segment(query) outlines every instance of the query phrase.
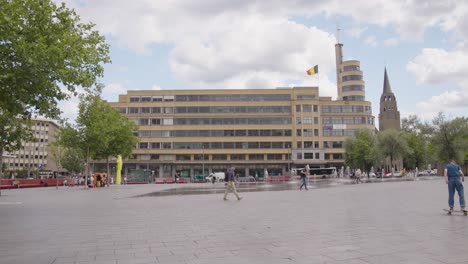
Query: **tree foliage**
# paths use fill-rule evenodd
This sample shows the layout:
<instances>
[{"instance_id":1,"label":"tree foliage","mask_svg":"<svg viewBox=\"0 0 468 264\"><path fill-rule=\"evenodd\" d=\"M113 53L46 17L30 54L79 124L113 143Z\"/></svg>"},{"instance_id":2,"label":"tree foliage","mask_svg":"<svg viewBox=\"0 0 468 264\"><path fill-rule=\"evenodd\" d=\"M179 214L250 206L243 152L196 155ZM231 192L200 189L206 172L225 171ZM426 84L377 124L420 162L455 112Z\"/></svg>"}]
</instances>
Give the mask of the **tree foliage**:
<instances>
[{"instance_id":1,"label":"tree foliage","mask_svg":"<svg viewBox=\"0 0 468 264\"><path fill-rule=\"evenodd\" d=\"M434 134L432 141L438 157L441 162L446 162L452 159L462 163L467 159L468 151L468 118L464 117L455 118L449 122L443 113L439 113L439 115L433 119Z\"/></svg>"},{"instance_id":2,"label":"tree foliage","mask_svg":"<svg viewBox=\"0 0 468 264\"><path fill-rule=\"evenodd\" d=\"M360 168L364 171L369 171L372 166L379 162L379 153L377 149L377 139L375 135L372 131L366 130L361 130L357 132L355 137L348 138L345 142L345 161L347 165L353 168Z\"/></svg>"},{"instance_id":3,"label":"tree foliage","mask_svg":"<svg viewBox=\"0 0 468 264\"><path fill-rule=\"evenodd\" d=\"M96 82L97 78L103 76L103 68L102 64L110 62L109 54L109 46L105 43L105 39L98 32L93 30L94 25L81 23L80 18L73 9L68 9L63 2L59 7L50 0L0 0L0 94L6 95L0 98L0 110L10 112L13 116L20 115L30 116L34 113L56 119L59 115L57 101L66 99L75 93L77 87L91 88Z\"/></svg>"},{"instance_id":4,"label":"tree foliage","mask_svg":"<svg viewBox=\"0 0 468 264\"><path fill-rule=\"evenodd\" d=\"M70 148L75 148L81 150L87 161L88 158L97 159L108 159L111 157L119 155L126 157L131 154L138 139L133 135L133 131L137 129L136 125L111 107L99 97L99 93L89 93L80 97L79 112L75 125L67 124L61 129L61 142Z\"/></svg>"},{"instance_id":5,"label":"tree foliage","mask_svg":"<svg viewBox=\"0 0 468 264\"><path fill-rule=\"evenodd\" d=\"M61 164L63 168L72 173L79 173L83 172L85 168L84 163L85 165L85 159L84 155L80 149L74 148L66 148L64 151L62 158Z\"/></svg>"},{"instance_id":6,"label":"tree foliage","mask_svg":"<svg viewBox=\"0 0 468 264\"><path fill-rule=\"evenodd\" d=\"M379 148L384 158L389 157L390 159L391 166L393 166L393 161L396 159L401 158L407 153L411 154L411 150L408 145L404 137L402 132L392 129L388 129L390 130L385 130L380 132L378 138L379 136Z\"/></svg>"}]
</instances>

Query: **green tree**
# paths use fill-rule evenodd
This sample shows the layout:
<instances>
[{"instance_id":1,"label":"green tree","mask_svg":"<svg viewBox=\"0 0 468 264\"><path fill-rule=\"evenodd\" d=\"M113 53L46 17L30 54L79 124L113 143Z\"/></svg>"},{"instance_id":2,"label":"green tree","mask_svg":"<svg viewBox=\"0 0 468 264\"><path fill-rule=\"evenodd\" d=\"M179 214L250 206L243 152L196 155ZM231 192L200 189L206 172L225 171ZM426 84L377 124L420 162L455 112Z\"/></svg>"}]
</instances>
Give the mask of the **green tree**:
<instances>
[{"instance_id":1,"label":"green tree","mask_svg":"<svg viewBox=\"0 0 468 264\"><path fill-rule=\"evenodd\" d=\"M379 148L384 158L389 157L390 161L391 167L393 167L393 161L396 159L401 158L407 153L411 154L411 150L408 145L402 132L392 129L388 129L390 130L385 130L380 132L378 137L379 143Z\"/></svg>"},{"instance_id":2,"label":"green tree","mask_svg":"<svg viewBox=\"0 0 468 264\"><path fill-rule=\"evenodd\" d=\"M60 133L61 143L70 148L75 148L81 150L84 155L86 162L86 178L89 174L89 159L107 159L108 162L110 157L118 155L129 156L132 152L137 140L133 133L137 128L135 124L112 108L100 98L99 93L100 89L98 86L97 92L80 96L80 100L78 117L75 125L65 124ZM108 173L110 173L109 164L108 165Z\"/></svg>"},{"instance_id":3,"label":"green tree","mask_svg":"<svg viewBox=\"0 0 468 264\"><path fill-rule=\"evenodd\" d=\"M0 97L0 154L18 149L24 141L28 141L32 136L29 126L31 116L40 115L49 118L58 118L60 113L57 105L58 101L68 99L71 95L76 94L76 87L82 87L87 90L91 90L97 79L103 75L103 63L110 63L109 48L102 36L93 29L94 25L81 23L79 17L72 9L68 9L63 2L59 7L52 0L0 0L0 94L4 95Z\"/></svg>"},{"instance_id":4,"label":"green tree","mask_svg":"<svg viewBox=\"0 0 468 264\"><path fill-rule=\"evenodd\" d=\"M81 150L79 149L66 148L64 151L61 163L62 167L65 168L68 172L75 173L80 173L84 171L85 165L84 167L85 158Z\"/></svg>"},{"instance_id":5,"label":"green tree","mask_svg":"<svg viewBox=\"0 0 468 264\"><path fill-rule=\"evenodd\" d=\"M81 23L79 17L74 10L67 8L63 2L59 7L52 0L0 0L0 94L5 95L0 98L0 110L8 112L13 116L21 115L30 116L35 113L52 118L57 118L60 112L57 106L57 102L68 98L76 92L76 87L91 88L96 82L97 78L103 75L103 63L109 63L109 46L105 43L105 39L98 32L93 30L94 25Z\"/></svg>"},{"instance_id":6,"label":"green tree","mask_svg":"<svg viewBox=\"0 0 468 264\"><path fill-rule=\"evenodd\" d=\"M364 172L369 172L370 168L375 165L379 162L379 153L377 150L377 142L375 134L371 131L367 130L359 130L354 137L350 137L346 139L345 144L345 161L347 165L353 168L361 168Z\"/></svg>"},{"instance_id":7,"label":"green tree","mask_svg":"<svg viewBox=\"0 0 468 264\"><path fill-rule=\"evenodd\" d=\"M433 125L435 132L432 141L439 160L445 162L451 159L458 161L459 163L463 163L468 152L468 118L464 117L456 118L450 121L446 119L445 115L443 113L439 113L437 117L434 118Z\"/></svg>"}]
</instances>

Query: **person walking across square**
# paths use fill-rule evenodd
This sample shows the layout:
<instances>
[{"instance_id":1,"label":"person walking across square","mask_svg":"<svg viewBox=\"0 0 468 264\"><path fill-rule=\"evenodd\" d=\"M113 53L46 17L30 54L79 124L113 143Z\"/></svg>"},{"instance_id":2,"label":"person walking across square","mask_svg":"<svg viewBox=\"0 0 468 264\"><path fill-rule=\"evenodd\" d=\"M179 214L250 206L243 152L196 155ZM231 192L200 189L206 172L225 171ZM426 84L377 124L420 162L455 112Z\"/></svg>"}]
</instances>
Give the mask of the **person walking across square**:
<instances>
[{"instance_id":1,"label":"person walking across square","mask_svg":"<svg viewBox=\"0 0 468 264\"><path fill-rule=\"evenodd\" d=\"M457 165L455 161L451 160L449 164L445 167L444 174L445 181L448 186L449 198L448 200L450 211L453 211L454 205L454 198L455 190L457 191L459 198L460 207L461 211L466 212L465 208L464 189L462 182L464 181L464 175L459 165Z\"/></svg>"},{"instance_id":2,"label":"person walking across square","mask_svg":"<svg viewBox=\"0 0 468 264\"><path fill-rule=\"evenodd\" d=\"M300 175L302 183L300 187L300 190L302 190L302 187L305 187L305 190L308 190L307 185L307 177L306 173L304 169L302 169L300 173Z\"/></svg>"},{"instance_id":3,"label":"person walking across square","mask_svg":"<svg viewBox=\"0 0 468 264\"><path fill-rule=\"evenodd\" d=\"M228 193L232 191L239 201L243 198L239 196L236 189L235 174L235 167L231 166L227 171L226 176L225 176L227 181L226 186L226 188L223 200L227 201L227 197Z\"/></svg>"}]
</instances>

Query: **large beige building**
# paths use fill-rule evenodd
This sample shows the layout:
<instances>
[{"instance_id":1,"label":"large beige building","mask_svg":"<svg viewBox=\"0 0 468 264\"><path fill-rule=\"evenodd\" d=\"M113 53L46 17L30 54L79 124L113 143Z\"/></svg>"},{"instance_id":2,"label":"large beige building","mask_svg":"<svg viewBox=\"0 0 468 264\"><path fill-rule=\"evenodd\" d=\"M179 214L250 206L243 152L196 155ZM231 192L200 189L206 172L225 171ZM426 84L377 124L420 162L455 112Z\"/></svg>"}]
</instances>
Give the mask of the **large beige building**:
<instances>
[{"instance_id":1,"label":"large beige building","mask_svg":"<svg viewBox=\"0 0 468 264\"><path fill-rule=\"evenodd\" d=\"M374 118L372 114L370 101L334 101L329 97L320 97L318 87L295 87L293 88L233 90L192 90L128 91L128 94L119 96L119 102L110 104L139 126L139 130L135 132L140 141L137 145L132 158L124 161L126 169L153 170L157 177L168 177L178 171L184 176L206 175L210 172L225 171L227 166L235 165L240 176L262 176L266 169L270 175L286 175L291 168L302 167L309 163L310 167L341 167L344 162L344 142L346 137L354 135L357 129L374 129Z\"/></svg>"},{"instance_id":2,"label":"large beige building","mask_svg":"<svg viewBox=\"0 0 468 264\"><path fill-rule=\"evenodd\" d=\"M137 91L132 89L126 94L119 96L119 101L110 103L113 108L117 109L138 125L139 129L135 133L139 139L132 158L124 161L126 172L130 170L146 170L154 172L156 177L171 177L177 171L183 176L192 178L212 172L225 171L229 165L234 165L240 176L262 176L266 170L271 175L286 175L294 168L303 168L307 163L312 168L335 167L339 168L344 165L344 141L349 136L353 136L358 129L375 129L371 103L365 100L365 91L363 77L359 61L342 61L342 44L336 44L336 57L338 100L333 100L329 97L320 97L318 87L301 87L266 89L159 90Z\"/></svg>"},{"instance_id":3,"label":"large beige building","mask_svg":"<svg viewBox=\"0 0 468 264\"><path fill-rule=\"evenodd\" d=\"M41 171L57 171L57 164L53 156L50 151L50 145L55 140L55 136L59 128L55 122L45 119L33 119L32 129L35 140L34 142L25 142L20 150L10 153L4 157L3 162L7 165L7 169L11 171L25 171L29 174Z\"/></svg>"}]
</instances>

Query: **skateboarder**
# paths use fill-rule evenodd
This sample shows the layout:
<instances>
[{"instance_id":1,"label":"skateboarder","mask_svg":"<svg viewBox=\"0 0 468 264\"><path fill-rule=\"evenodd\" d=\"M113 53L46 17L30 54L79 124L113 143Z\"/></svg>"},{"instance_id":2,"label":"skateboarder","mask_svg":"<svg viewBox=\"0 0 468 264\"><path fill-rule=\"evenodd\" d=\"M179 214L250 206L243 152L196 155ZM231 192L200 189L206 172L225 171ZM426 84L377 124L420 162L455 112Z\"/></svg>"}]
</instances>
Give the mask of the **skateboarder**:
<instances>
[{"instance_id":1,"label":"skateboarder","mask_svg":"<svg viewBox=\"0 0 468 264\"><path fill-rule=\"evenodd\" d=\"M464 189L462 182L464 181L464 175L459 165L457 165L455 161L451 160L449 164L445 168L444 172L444 176L447 186L448 184L449 197L448 201L449 205L449 210L453 212L454 202L454 198L455 190L457 191L459 198L460 207L461 211L466 212L465 208Z\"/></svg>"}]
</instances>

